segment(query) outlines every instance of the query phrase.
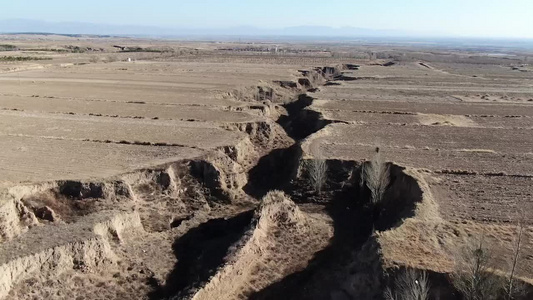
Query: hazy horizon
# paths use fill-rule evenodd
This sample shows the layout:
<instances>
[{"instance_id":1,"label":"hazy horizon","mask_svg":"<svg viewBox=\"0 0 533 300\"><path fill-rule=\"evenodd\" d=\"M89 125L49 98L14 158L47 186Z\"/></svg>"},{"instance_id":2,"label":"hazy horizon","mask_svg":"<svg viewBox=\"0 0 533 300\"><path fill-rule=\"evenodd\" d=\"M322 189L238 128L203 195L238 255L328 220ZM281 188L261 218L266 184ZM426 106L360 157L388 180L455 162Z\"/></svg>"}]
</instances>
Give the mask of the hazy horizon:
<instances>
[{"instance_id":1,"label":"hazy horizon","mask_svg":"<svg viewBox=\"0 0 533 300\"><path fill-rule=\"evenodd\" d=\"M0 34L36 34L83 35L150 38L157 38L222 41L240 39L252 41L320 41L324 42L361 41L381 43L411 43L434 44L464 46L496 46L533 48L533 38L499 37L481 37L459 36L440 34L431 34L415 31L385 30L351 27L343 27L337 28L325 26L297 26L275 29L271 29L248 26L239 26L223 28L168 28L152 26L132 25L115 25L80 22L50 22L35 20L14 19L10 20L0 20Z\"/></svg>"},{"instance_id":2,"label":"hazy horizon","mask_svg":"<svg viewBox=\"0 0 533 300\"><path fill-rule=\"evenodd\" d=\"M37 1L33 0L19 0L4 4L4 8L0 13L0 32L12 32L7 24L16 20L37 24L34 31L38 31L44 22L49 25L60 25L65 23L90 25L100 30L120 28L126 34L133 34L137 30L156 31L161 30L170 35L173 31L186 29L197 32L238 29L244 32L249 29L252 34L257 31L278 33L286 29L307 28L319 30L324 29L324 34L332 34L344 35L358 29L363 29L371 34L373 30L378 35L406 36L490 38L533 38L533 19L528 16L528 12L533 10L533 2L525 0L505 1L487 1L473 0L469 1L449 0L423 1L419 0L407 1L384 0L377 3L340 0L322 1L290 1L272 0L267 2L253 3L231 0L222 2L213 0L195 1L171 1L167 0L136 3L122 0L112 1L95 0L90 3L82 3L63 0ZM73 33L71 28L64 28L65 32L54 33ZM102 34L106 32L91 32L95 34ZM311 32L313 36L322 32ZM33 29L29 23L28 28Z\"/></svg>"}]
</instances>

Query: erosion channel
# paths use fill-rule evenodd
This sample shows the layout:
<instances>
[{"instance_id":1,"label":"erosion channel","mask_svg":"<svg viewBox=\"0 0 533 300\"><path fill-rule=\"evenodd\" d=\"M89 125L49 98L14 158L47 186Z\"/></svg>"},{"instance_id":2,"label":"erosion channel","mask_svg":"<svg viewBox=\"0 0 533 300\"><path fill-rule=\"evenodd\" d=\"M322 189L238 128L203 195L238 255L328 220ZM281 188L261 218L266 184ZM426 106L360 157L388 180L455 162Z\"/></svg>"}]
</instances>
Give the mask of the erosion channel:
<instances>
[{"instance_id":1,"label":"erosion channel","mask_svg":"<svg viewBox=\"0 0 533 300\"><path fill-rule=\"evenodd\" d=\"M104 181L61 181L12 188L4 197L9 201L1 207L0 230L2 240L0 262L0 297L15 296L25 299L59 290L66 284L71 286L69 293L58 296L87 295L94 288L119 298L146 295L151 299L361 299L381 298L384 284L390 279L382 258L378 234L396 227L417 213L425 200L423 177L406 171L404 167L388 163L380 165L388 174L378 202L366 170L373 168L371 162L322 158L307 141L312 135L327 135L328 126L339 121L325 119L322 114L309 108L314 100L312 93L321 88L333 88L337 81L352 80L344 65L301 71L301 78L294 82L280 81L227 94L250 104L248 108L269 117L266 121L226 124L224 129L246 133L248 137L234 146L221 147L198 158L168 163L115 177ZM323 164L319 190L313 185L313 165ZM177 145L161 145L167 147L181 147Z\"/></svg>"}]
</instances>

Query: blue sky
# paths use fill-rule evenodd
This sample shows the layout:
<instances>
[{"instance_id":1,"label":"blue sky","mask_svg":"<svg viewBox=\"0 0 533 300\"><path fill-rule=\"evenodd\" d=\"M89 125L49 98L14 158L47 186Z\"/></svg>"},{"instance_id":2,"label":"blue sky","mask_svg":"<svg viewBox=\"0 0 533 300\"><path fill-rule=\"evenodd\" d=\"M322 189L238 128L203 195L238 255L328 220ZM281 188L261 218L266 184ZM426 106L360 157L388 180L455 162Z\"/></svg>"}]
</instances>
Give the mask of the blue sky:
<instances>
[{"instance_id":1,"label":"blue sky","mask_svg":"<svg viewBox=\"0 0 533 300\"><path fill-rule=\"evenodd\" d=\"M236 0L173 0L145 0L141 1L129 0L90 0L86 1L64 0L0 0L0 19L29 19L60 22L69 21L127 25L149 25L174 28L206 28L244 26L252 26L264 28L276 28L305 25L321 25L335 27L349 26L376 29L391 29L466 36L501 37L524 37L533 38L533 0L382 0L378 1L322 0L264 0L258 1Z\"/></svg>"}]
</instances>

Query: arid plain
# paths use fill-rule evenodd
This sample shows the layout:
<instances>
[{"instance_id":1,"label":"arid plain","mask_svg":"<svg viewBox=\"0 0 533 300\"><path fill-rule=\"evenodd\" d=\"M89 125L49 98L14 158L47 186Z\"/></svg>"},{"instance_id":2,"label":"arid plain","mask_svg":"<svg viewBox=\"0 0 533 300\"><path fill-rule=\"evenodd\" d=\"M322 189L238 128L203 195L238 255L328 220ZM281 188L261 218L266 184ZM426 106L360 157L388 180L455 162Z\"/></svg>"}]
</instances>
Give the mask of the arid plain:
<instances>
[{"instance_id":1,"label":"arid plain","mask_svg":"<svg viewBox=\"0 0 533 300\"><path fill-rule=\"evenodd\" d=\"M494 271L504 277L514 254L518 229L523 228L517 277L527 284L533 284L533 73L531 50L363 44L184 42L81 36L0 35L0 299L378 299L397 271L406 267L427 271L432 282L432 296L453 300L456 292L448 282L459 249L481 237L494 253ZM376 148L391 172L379 211L369 205L368 189L361 182L365 163L376 158ZM309 166L324 161L325 177L319 190L314 189Z\"/></svg>"}]
</instances>

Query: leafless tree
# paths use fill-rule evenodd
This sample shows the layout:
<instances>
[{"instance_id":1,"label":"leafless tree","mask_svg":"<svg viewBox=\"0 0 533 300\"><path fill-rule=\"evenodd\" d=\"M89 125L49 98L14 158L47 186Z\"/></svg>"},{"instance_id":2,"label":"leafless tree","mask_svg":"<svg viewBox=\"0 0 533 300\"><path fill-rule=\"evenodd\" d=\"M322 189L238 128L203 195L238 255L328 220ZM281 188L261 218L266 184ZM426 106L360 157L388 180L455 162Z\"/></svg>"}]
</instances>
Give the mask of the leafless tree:
<instances>
[{"instance_id":1,"label":"leafless tree","mask_svg":"<svg viewBox=\"0 0 533 300\"><path fill-rule=\"evenodd\" d=\"M310 183L313 188L317 193L321 193L323 187L326 182L327 178L327 164L322 154L322 152L319 146L311 147L311 154L313 155L313 159L306 162L306 167L310 182Z\"/></svg>"},{"instance_id":2,"label":"leafless tree","mask_svg":"<svg viewBox=\"0 0 533 300\"><path fill-rule=\"evenodd\" d=\"M388 164L382 160L379 147L377 147L376 152L372 160L364 163L362 167L361 182L362 187L365 183L369 189L371 193L371 200L374 205L381 202L390 182L390 168Z\"/></svg>"},{"instance_id":3,"label":"leafless tree","mask_svg":"<svg viewBox=\"0 0 533 300\"><path fill-rule=\"evenodd\" d=\"M456 269L452 274L452 282L456 289L461 292L465 300L486 300L497 299L502 289L502 280L493 272L493 254L491 250L484 245L484 238L483 236L478 240L463 247L455 256Z\"/></svg>"},{"instance_id":4,"label":"leafless tree","mask_svg":"<svg viewBox=\"0 0 533 300\"><path fill-rule=\"evenodd\" d=\"M388 287L385 291L385 299L390 300L425 300L429 299L429 295L430 285L428 279L427 273L425 271L419 272L413 269L406 269L406 270L397 277L396 277L393 288Z\"/></svg>"},{"instance_id":5,"label":"leafless tree","mask_svg":"<svg viewBox=\"0 0 533 300\"><path fill-rule=\"evenodd\" d=\"M513 248L512 258L510 264L510 270L509 275L505 283L505 298L508 300L516 299L523 295L525 291L525 287L523 283L516 280L516 274L521 257L521 249L523 242L526 218L525 214L525 210L519 210L518 214L517 229L516 235L514 243Z\"/></svg>"}]
</instances>

